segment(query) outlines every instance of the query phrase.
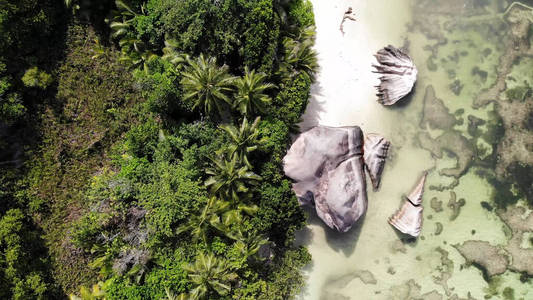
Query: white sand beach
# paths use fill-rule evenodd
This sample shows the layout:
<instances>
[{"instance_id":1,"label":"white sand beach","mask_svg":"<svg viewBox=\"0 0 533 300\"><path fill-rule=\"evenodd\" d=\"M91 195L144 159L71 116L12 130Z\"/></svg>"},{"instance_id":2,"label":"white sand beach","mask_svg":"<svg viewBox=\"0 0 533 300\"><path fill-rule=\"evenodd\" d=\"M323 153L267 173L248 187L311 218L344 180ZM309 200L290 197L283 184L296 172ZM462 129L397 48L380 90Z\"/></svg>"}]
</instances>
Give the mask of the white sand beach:
<instances>
[{"instance_id":1,"label":"white sand beach","mask_svg":"<svg viewBox=\"0 0 533 300\"><path fill-rule=\"evenodd\" d=\"M312 89L312 96L301 125L302 131L318 124L334 126L359 125L364 129L374 130L380 130L379 120L373 115L369 117L368 112L381 108L376 99L374 86L379 83L377 74L372 73L372 65L375 61L374 54L381 48L389 44L402 46L404 42L406 22L409 18L409 6L402 1L375 0L371 1L353 0L311 0L314 10L317 34L315 48L318 53L318 57L320 68L316 82ZM351 6L358 21L347 20L344 24L344 36L339 29L344 12Z\"/></svg>"}]
</instances>

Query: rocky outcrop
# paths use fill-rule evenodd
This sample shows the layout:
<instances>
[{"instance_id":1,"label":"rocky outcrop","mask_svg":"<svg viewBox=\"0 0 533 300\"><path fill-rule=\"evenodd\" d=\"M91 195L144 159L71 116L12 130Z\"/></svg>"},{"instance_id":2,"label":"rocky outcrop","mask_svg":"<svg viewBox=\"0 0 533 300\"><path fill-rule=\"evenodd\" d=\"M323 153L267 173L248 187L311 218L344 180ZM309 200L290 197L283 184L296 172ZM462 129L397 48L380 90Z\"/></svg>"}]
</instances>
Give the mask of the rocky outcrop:
<instances>
[{"instance_id":1,"label":"rocky outcrop","mask_svg":"<svg viewBox=\"0 0 533 300\"><path fill-rule=\"evenodd\" d=\"M475 266L481 269L485 275L489 277L503 273L508 270L523 274L525 276L533 276L533 248L531 247L529 235L533 230L533 213L524 207L516 205L512 205L504 209L498 209L496 213L511 231L510 238L505 244L493 245L486 241L480 241L472 240L464 242L462 245L453 245L465 259L467 263Z\"/></svg>"},{"instance_id":2,"label":"rocky outcrop","mask_svg":"<svg viewBox=\"0 0 533 300\"><path fill-rule=\"evenodd\" d=\"M343 232L348 231L359 218L365 213L367 206L366 182L364 172L363 147L363 134L360 128L356 126L350 127L335 127L317 126L301 134L292 145L283 160L285 174L296 182L293 186L294 191L302 204L309 204L314 203L318 216L331 228Z\"/></svg>"},{"instance_id":3,"label":"rocky outcrop","mask_svg":"<svg viewBox=\"0 0 533 300\"><path fill-rule=\"evenodd\" d=\"M422 199L427 173L424 173L414 188L409 194L400 209L393 215L389 219L389 223L401 232L416 238L420 235L422 224L422 214L423 210L422 203Z\"/></svg>"},{"instance_id":4,"label":"rocky outcrop","mask_svg":"<svg viewBox=\"0 0 533 300\"><path fill-rule=\"evenodd\" d=\"M417 69L410 57L402 50L390 45L380 50L379 50L375 56L379 64L372 66L377 70L374 72L381 74L380 80L381 82L377 89L378 102L384 105L392 105L405 96L410 93L417 79Z\"/></svg>"},{"instance_id":5,"label":"rocky outcrop","mask_svg":"<svg viewBox=\"0 0 533 300\"><path fill-rule=\"evenodd\" d=\"M381 175L383 171L389 147L390 147L390 142L383 137L376 134L369 134L365 137L364 148L364 159L365 165L371 179L374 190L377 190L379 187L381 179Z\"/></svg>"}]
</instances>

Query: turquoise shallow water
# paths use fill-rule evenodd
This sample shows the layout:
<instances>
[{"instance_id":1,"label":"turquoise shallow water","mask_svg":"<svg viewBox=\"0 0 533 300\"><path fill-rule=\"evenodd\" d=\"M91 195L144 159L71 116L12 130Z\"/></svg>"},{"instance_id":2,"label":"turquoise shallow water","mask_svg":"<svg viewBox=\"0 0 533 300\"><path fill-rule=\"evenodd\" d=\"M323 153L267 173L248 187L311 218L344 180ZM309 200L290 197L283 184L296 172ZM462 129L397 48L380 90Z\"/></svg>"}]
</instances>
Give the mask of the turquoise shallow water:
<instances>
[{"instance_id":1,"label":"turquoise shallow water","mask_svg":"<svg viewBox=\"0 0 533 300\"><path fill-rule=\"evenodd\" d=\"M332 125L358 125L366 132L378 132L391 141L392 146L379 191L368 190L369 206L365 217L348 233L339 234L324 226L312 209L308 210L309 224L298 236L298 242L309 247L314 262L306 268L307 284L301 299L533 299L532 271L523 266L533 263L533 222L528 221L529 209L520 212L521 217L512 221L496 209L497 203L507 202L510 209L525 206L533 186L530 179L533 162L533 120L531 90L533 83L533 51L530 43L533 12L527 5L498 0L398 1L324 1L312 0L317 18L317 45L321 70L308 111L304 116L303 128L317 124ZM407 48L419 70L419 76L414 92L397 106L389 108L377 104L371 84L376 80L370 69L371 57L358 53L357 49L376 51L389 43ZM424 196L424 217L422 233L417 241L408 240L387 224L387 218L400 206L402 195L407 194L423 170L430 170ZM457 248L471 241L484 241L489 247L479 249L483 256L493 249L509 261L500 274L489 277L483 273L483 263L471 264L472 253L461 254ZM347 6L353 6L361 22L347 25L345 36L335 36L338 25L323 19L340 17ZM344 66L345 71L336 73L332 66ZM340 83L337 87L331 83L336 77Z\"/></svg>"}]
</instances>

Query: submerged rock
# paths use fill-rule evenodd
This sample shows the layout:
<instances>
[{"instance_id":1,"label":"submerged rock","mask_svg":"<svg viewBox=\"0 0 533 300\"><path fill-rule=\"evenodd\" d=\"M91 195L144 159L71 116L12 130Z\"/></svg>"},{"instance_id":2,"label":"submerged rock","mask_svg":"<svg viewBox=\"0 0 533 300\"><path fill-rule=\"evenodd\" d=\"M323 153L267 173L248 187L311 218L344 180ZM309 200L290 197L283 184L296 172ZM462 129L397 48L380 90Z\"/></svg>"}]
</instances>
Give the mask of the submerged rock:
<instances>
[{"instance_id":1,"label":"submerged rock","mask_svg":"<svg viewBox=\"0 0 533 300\"><path fill-rule=\"evenodd\" d=\"M409 93L410 93L417 78L417 69L409 55L408 55L402 50L390 45L380 50L379 50L375 56L379 64L372 66L377 70L374 72L381 74L380 80L381 82L377 89L378 102L384 105L392 105Z\"/></svg>"},{"instance_id":2,"label":"submerged rock","mask_svg":"<svg viewBox=\"0 0 533 300\"><path fill-rule=\"evenodd\" d=\"M456 117L450 113L448 108L444 104L442 100L436 97L434 89L432 85L428 85L425 92L423 104L423 111L422 118L420 124L420 128L425 128L427 123L431 129L438 129L447 130L452 129L457 122Z\"/></svg>"},{"instance_id":3,"label":"submerged rock","mask_svg":"<svg viewBox=\"0 0 533 300\"><path fill-rule=\"evenodd\" d=\"M466 260L468 264L474 265L481 269L487 277L501 274L509 270L523 274L523 276L533 276L533 249L529 247L524 247L523 242L527 233L533 232L533 213L524 207L515 205L511 205L504 209L497 209L496 213L511 231L510 237L507 242L496 245L492 245L486 241L470 240L465 242L461 245L453 245Z\"/></svg>"},{"instance_id":4,"label":"submerged rock","mask_svg":"<svg viewBox=\"0 0 533 300\"><path fill-rule=\"evenodd\" d=\"M457 199L456 193L454 191L450 191L450 200L449 200L447 205L452 211L452 213L450 217L450 221L454 220L459 216L462 205L463 207L466 203L466 199L462 198L458 200Z\"/></svg>"},{"instance_id":5,"label":"submerged rock","mask_svg":"<svg viewBox=\"0 0 533 300\"><path fill-rule=\"evenodd\" d=\"M367 206L366 184L363 166L363 135L361 130L358 126L348 127L335 127L317 126L301 134L292 145L283 160L285 174L297 182L293 186L294 191L302 204L309 204L314 203L318 216L331 228L343 232L348 231L359 218L365 213Z\"/></svg>"},{"instance_id":6,"label":"submerged rock","mask_svg":"<svg viewBox=\"0 0 533 300\"><path fill-rule=\"evenodd\" d=\"M397 285L392 286L389 290L387 299L394 300L402 300L409 299L418 300L422 299L427 300L441 300L444 298L435 290L434 290L424 294L421 294L421 286L416 283L414 279L409 280Z\"/></svg>"},{"instance_id":7,"label":"submerged rock","mask_svg":"<svg viewBox=\"0 0 533 300\"><path fill-rule=\"evenodd\" d=\"M493 246L488 242L475 240L465 241L462 245L453 245L466 260L468 264L477 264L477 266L482 267L488 277L505 273L509 262L504 250L497 246Z\"/></svg>"},{"instance_id":8,"label":"submerged rock","mask_svg":"<svg viewBox=\"0 0 533 300\"><path fill-rule=\"evenodd\" d=\"M529 211L523 207L514 205L516 206L508 206L506 210L500 209L496 212L502 220L511 230L512 236L511 238L504 247L504 249L511 257L509 264L508 269L516 272L525 273L529 276L533 276L533 249L529 247L525 248L522 245L523 240L525 233L533 232L533 212Z\"/></svg>"},{"instance_id":9,"label":"submerged rock","mask_svg":"<svg viewBox=\"0 0 533 300\"><path fill-rule=\"evenodd\" d=\"M383 137L376 134L369 134L365 137L364 148L364 162L367 170L371 179L374 190L376 190L379 188L381 177L384 167L387 156L388 150L390 146L390 142Z\"/></svg>"},{"instance_id":10,"label":"submerged rock","mask_svg":"<svg viewBox=\"0 0 533 300\"><path fill-rule=\"evenodd\" d=\"M426 132L422 132L417 135L418 143L421 147L431 152L432 156L442 159L444 150L456 156L457 162L455 167L442 169L439 173L441 175L459 178L468 170L474 159L474 148L470 141L458 132L451 130L443 133L435 139L432 139L430 135Z\"/></svg>"},{"instance_id":11,"label":"submerged rock","mask_svg":"<svg viewBox=\"0 0 533 300\"><path fill-rule=\"evenodd\" d=\"M442 201L435 197L433 197L430 202L431 203L430 205L433 210L438 213L439 212L441 212L443 210L442 205Z\"/></svg>"},{"instance_id":12,"label":"submerged rock","mask_svg":"<svg viewBox=\"0 0 533 300\"><path fill-rule=\"evenodd\" d=\"M435 223L436 227L434 235L435 234L437 236L441 234L443 230L443 226L442 223L438 222Z\"/></svg>"}]
</instances>

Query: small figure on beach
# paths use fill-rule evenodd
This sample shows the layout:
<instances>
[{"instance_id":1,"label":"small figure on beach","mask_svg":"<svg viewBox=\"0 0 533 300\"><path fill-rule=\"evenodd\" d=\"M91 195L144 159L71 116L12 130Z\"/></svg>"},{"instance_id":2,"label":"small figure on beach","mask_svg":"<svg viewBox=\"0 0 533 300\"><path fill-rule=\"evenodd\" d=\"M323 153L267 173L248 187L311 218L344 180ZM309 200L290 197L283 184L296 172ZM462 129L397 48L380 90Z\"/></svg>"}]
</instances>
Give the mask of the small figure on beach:
<instances>
[{"instance_id":1,"label":"small figure on beach","mask_svg":"<svg viewBox=\"0 0 533 300\"><path fill-rule=\"evenodd\" d=\"M352 7L348 7L347 11L344 13L343 18L340 25L340 30L343 35L345 34L343 27L345 20L348 19L353 21L357 21L355 17L355 13L353 12Z\"/></svg>"}]
</instances>

